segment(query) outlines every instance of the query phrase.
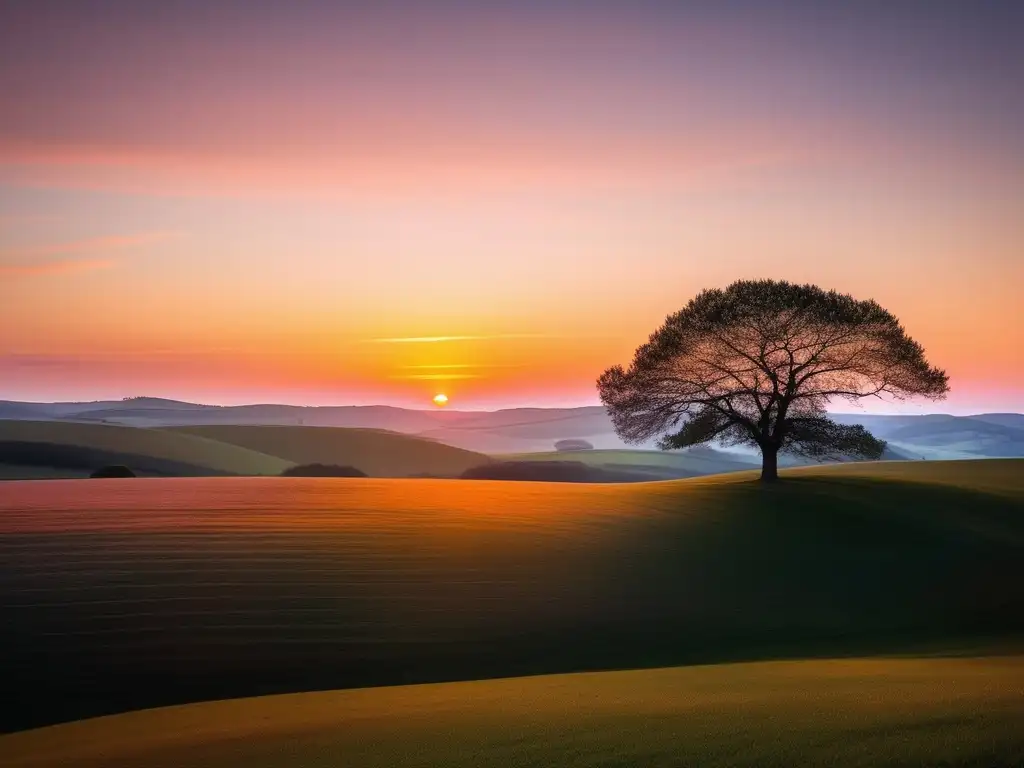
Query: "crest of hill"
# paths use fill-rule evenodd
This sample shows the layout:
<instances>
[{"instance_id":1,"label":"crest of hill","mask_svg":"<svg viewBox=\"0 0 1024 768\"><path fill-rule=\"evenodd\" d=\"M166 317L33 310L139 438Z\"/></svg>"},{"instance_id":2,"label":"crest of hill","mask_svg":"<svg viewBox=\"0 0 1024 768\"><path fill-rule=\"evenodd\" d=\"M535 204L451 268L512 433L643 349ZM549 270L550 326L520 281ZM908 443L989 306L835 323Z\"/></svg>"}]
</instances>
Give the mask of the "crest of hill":
<instances>
[{"instance_id":1,"label":"crest of hill","mask_svg":"<svg viewBox=\"0 0 1024 768\"><path fill-rule=\"evenodd\" d=\"M515 437L531 437L558 438L570 432L584 436L611 431L611 423L604 406L574 408L519 408L479 413L461 412L458 419L446 423L445 428L453 430L473 430L498 431L502 434Z\"/></svg>"},{"instance_id":2,"label":"crest of hill","mask_svg":"<svg viewBox=\"0 0 1024 768\"><path fill-rule=\"evenodd\" d=\"M135 408L150 408L168 410L205 410L218 409L222 406L200 404L159 397L133 397L113 402L114 407L126 409Z\"/></svg>"},{"instance_id":3,"label":"crest of hill","mask_svg":"<svg viewBox=\"0 0 1024 768\"><path fill-rule=\"evenodd\" d=\"M1014 413L987 413L974 415L970 417L972 419L1024 430L1024 414Z\"/></svg>"},{"instance_id":4,"label":"crest of hill","mask_svg":"<svg viewBox=\"0 0 1024 768\"><path fill-rule=\"evenodd\" d=\"M1024 429L973 417L955 417L951 416L909 423L889 432L888 437L894 440L910 440L923 437L934 438L953 433L973 433L1005 437L1009 439L1024 440Z\"/></svg>"},{"instance_id":5,"label":"crest of hill","mask_svg":"<svg viewBox=\"0 0 1024 768\"><path fill-rule=\"evenodd\" d=\"M272 455L296 464L332 464L352 466L374 477L404 477L416 475L458 476L471 467L489 463L489 456L417 437L383 430L275 425L220 425L170 428L162 431L196 436L234 445Z\"/></svg>"},{"instance_id":6,"label":"crest of hill","mask_svg":"<svg viewBox=\"0 0 1024 768\"><path fill-rule=\"evenodd\" d=\"M566 764L567 745L571 745L573 765L655 765L782 766L796 762L846 768L903 764L957 766L1010 765L997 757L1019 754L1021 706L1012 695L1024 685L1024 658L836 659L677 667L318 692L201 703L82 721L0 737L0 749L9 756L8 768L147 765L151 768L250 768L277 764L283 753L302 766L328 766L344 754L349 765L397 768L431 765L455 768ZM956 680L956 696L949 696L950 680ZM855 742L852 734L872 734Z\"/></svg>"},{"instance_id":7,"label":"crest of hill","mask_svg":"<svg viewBox=\"0 0 1024 768\"><path fill-rule=\"evenodd\" d=\"M14 420L0 422L0 462L10 465L94 468L111 463L124 464L135 469L161 474L182 475L222 474L231 475L277 475L292 465L289 461L234 445L222 443L199 436L125 426L64 421L35 421Z\"/></svg>"}]
</instances>

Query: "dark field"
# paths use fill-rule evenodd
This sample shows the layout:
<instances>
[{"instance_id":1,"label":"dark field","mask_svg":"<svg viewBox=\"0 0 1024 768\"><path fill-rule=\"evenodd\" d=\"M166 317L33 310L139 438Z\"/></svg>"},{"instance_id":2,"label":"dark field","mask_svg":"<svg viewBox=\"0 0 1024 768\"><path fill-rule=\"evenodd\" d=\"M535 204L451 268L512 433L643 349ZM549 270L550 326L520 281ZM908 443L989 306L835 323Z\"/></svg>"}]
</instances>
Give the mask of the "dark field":
<instances>
[{"instance_id":1,"label":"dark field","mask_svg":"<svg viewBox=\"0 0 1024 768\"><path fill-rule=\"evenodd\" d=\"M3 626L0 670L6 685L5 730L165 704L293 691L754 658L1017 646L1024 629L1024 465L1015 461L851 465L792 472L788 483L766 490L740 476L621 486L415 480L211 479L7 483L0 492L0 606Z\"/></svg>"}]
</instances>

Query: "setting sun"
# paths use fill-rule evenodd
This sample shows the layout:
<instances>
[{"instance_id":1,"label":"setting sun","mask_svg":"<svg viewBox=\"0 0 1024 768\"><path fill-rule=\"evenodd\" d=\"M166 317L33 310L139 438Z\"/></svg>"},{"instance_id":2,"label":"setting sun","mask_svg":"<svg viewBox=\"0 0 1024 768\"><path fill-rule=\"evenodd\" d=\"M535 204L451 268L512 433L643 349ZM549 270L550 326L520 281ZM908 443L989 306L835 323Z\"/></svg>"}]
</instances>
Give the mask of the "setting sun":
<instances>
[{"instance_id":1,"label":"setting sun","mask_svg":"<svg viewBox=\"0 0 1024 768\"><path fill-rule=\"evenodd\" d=\"M448 401L448 396L442 393L439 393L433 397L433 403L439 407L443 407L447 405Z\"/></svg>"}]
</instances>

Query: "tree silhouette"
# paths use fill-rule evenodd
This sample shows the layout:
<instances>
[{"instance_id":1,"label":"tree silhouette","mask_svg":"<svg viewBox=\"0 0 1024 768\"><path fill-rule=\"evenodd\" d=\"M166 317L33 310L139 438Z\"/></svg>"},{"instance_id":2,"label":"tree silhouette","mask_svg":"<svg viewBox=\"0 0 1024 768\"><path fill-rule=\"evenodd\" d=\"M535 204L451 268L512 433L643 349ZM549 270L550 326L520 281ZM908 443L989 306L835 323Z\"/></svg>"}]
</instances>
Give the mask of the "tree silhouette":
<instances>
[{"instance_id":1,"label":"tree silhouette","mask_svg":"<svg viewBox=\"0 0 1024 768\"><path fill-rule=\"evenodd\" d=\"M679 448L719 440L725 443L755 445L762 451L762 481L776 481L780 450L814 458L880 458L886 445L861 426L840 425L828 418L825 409L831 400L890 396L900 400L917 395L940 400L949 391L946 372L928 364L922 346L908 336L896 318L876 303L814 286L766 280L736 282L725 289L704 290L672 316L636 351L628 370L618 365L605 371L598 380L599 395L610 414L617 434L628 443L639 443L659 435L662 449Z\"/></svg>"}]
</instances>

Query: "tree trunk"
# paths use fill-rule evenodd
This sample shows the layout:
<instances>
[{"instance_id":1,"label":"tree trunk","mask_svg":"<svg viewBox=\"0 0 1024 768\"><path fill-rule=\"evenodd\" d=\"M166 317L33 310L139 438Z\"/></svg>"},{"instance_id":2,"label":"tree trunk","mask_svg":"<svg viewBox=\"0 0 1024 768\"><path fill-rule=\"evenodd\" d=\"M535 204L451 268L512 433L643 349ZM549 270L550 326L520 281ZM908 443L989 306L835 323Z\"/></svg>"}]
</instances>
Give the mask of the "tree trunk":
<instances>
[{"instance_id":1,"label":"tree trunk","mask_svg":"<svg viewBox=\"0 0 1024 768\"><path fill-rule=\"evenodd\" d=\"M762 472L760 478L761 482L774 482L778 480L778 447L770 444L761 445L762 455Z\"/></svg>"}]
</instances>

